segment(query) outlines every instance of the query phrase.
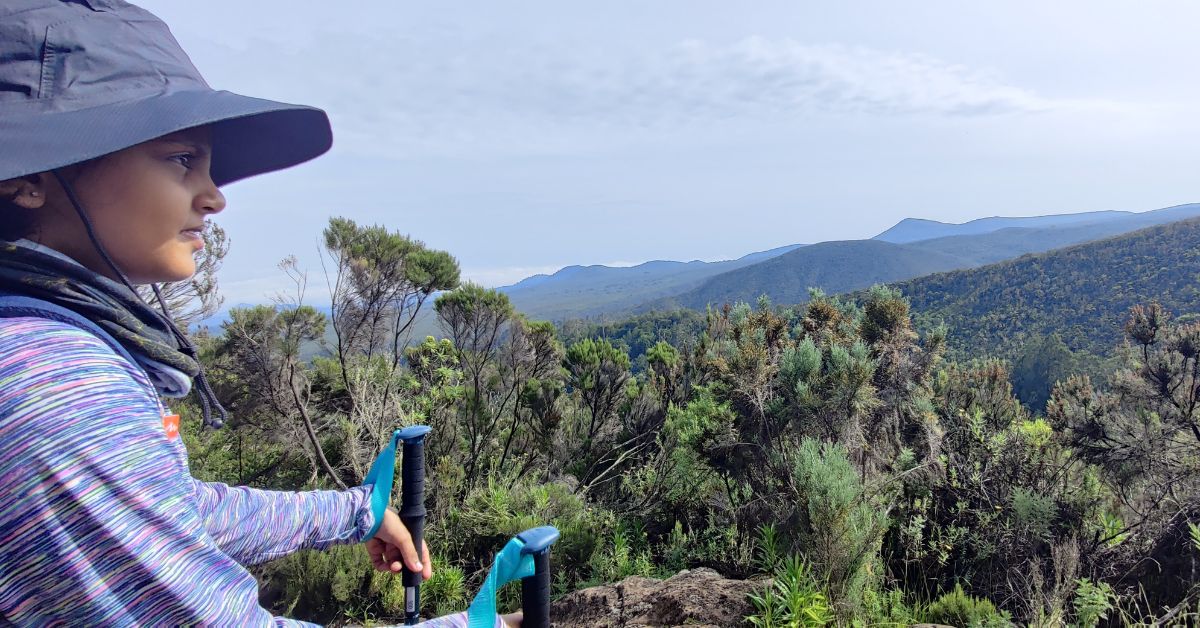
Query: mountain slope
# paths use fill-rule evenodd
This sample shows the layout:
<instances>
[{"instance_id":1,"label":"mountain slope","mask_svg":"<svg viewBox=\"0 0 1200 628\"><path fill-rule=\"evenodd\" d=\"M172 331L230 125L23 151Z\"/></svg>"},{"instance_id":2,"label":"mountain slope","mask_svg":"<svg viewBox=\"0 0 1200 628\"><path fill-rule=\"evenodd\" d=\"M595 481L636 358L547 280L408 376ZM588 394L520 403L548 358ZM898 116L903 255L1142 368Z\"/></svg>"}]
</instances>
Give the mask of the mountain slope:
<instances>
[{"instance_id":1,"label":"mountain slope","mask_svg":"<svg viewBox=\"0 0 1200 628\"><path fill-rule=\"evenodd\" d=\"M1131 306L1156 300L1176 314L1200 312L1200 218L1154 227L1128 234L970 270L942 273L893 284L909 298L919 323L926 327L943 321L949 328L952 349L1010 357L1027 339L1057 332L1071 349L1107 354L1122 340L1122 328Z\"/></svg>"},{"instance_id":2,"label":"mountain slope","mask_svg":"<svg viewBox=\"0 0 1200 628\"><path fill-rule=\"evenodd\" d=\"M746 268L724 273L705 282L702 286L676 296L645 304L639 311L680 307L703 309L708 305L739 301L752 301L764 293L777 303L797 303L806 301L809 287L820 288L830 293L851 291L879 283L898 281L926 274L977 265L973 260L956 255L874 240L859 240L822 243L808 246Z\"/></svg>"},{"instance_id":3,"label":"mountain slope","mask_svg":"<svg viewBox=\"0 0 1200 628\"><path fill-rule=\"evenodd\" d=\"M1116 211L1095 212L1027 217L991 217L978 219L962 223L945 223L928 219L906 218L887 230L877 235L872 239L901 244L942 237L965 235L977 235L1009 228L1040 228L1076 224L1086 222L1098 222L1132 215L1132 212Z\"/></svg>"},{"instance_id":4,"label":"mountain slope","mask_svg":"<svg viewBox=\"0 0 1200 628\"><path fill-rule=\"evenodd\" d=\"M498 290L507 294L518 310L536 319L551 320L593 316L627 310L640 303L685 291L698 285L710 277L760 262L797 249L804 245L791 245L747 255L735 260L712 262L653 261L631 267L585 266L569 266L551 275L537 275Z\"/></svg>"},{"instance_id":5,"label":"mountain slope","mask_svg":"<svg viewBox=\"0 0 1200 628\"><path fill-rule=\"evenodd\" d=\"M809 287L821 288L828 293L852 291L878 283L901 281L930 273L972 268L1032 253L1037 253L1129 232L1150 226L1200 216L1200 204L1189 204L1150 212L1121 214L1115 211L1104 221L1067 223L1040 228L1007 228L983 234L952 236L919 241L901 245L875 240L849 241L811 245L760 263L720 274L681 294L644 304L635 311L683 307L702 309L708 305L739 301L751 302L764 293L777 303L798 303L806 301Z\"/></svg>"}]
</instances>

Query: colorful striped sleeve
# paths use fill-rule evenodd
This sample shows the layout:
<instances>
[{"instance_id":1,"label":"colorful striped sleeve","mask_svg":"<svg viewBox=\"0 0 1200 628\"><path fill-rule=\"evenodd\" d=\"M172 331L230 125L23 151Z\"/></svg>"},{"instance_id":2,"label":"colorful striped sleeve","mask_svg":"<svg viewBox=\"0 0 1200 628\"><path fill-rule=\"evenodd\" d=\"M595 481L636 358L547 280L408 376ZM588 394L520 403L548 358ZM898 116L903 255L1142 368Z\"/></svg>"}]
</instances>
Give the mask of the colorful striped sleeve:
<instances>
[{"instance_id":1,"label":"colorful striped sleeve","mask_svg":"<svg viewBox=\"0 0 1200 628\"><path fill-rule=\"evenodd\" d=\"M466 612L462 612L433 619L431 619L415 625L419 628L468 628L470 624L468 616ZM508 624L504 621L502 616L496 615L492 624L493 628L508 628Z\"/></svg>"},{"instance_id":2,"label":"colorful striped sleeve","mask_svg":"<svg viewBox=\"0 0 1200 628\"><path fill-rule=\"evenodd\" d=\"M256 564L284 556L301 549L324 549L333 545L359 542L371 528L374 519L370 506L370 487L357 487L344 491L315 491L295 492L262 490L193 480L196 498L196 506L208 532L225 553L244 565Z\"/></svg>"},{"instance_id":3,"label":"colorful striped sleeve","mask_svg":"<svg viewBox=\"0 0 1200 628\"><path fill-rule=\"evenodd\" d=\"M257 581L213 540L197 507L197 488L186 469L186 457L178 437L165 429L156 397L141 371L117 356L99 339L73 326L43 319L0 318L0 619L19 625L190 625L285 626L308 625L273 615L258 605ZM223 512L221 505L209 506L209 520ZM276 522L261 521L264 530Z\"/></svg>"}]
</instances>

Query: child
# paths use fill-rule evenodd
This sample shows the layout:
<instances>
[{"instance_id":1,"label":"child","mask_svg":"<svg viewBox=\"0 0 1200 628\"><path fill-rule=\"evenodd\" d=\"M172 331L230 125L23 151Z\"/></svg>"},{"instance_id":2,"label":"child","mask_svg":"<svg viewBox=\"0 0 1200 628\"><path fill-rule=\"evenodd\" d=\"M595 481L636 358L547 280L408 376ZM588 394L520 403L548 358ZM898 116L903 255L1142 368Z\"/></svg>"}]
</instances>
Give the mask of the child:
<instances>
[{"instance_id":1,"label":"child","mask_svg":"<svg viewBox=\"0 0 1200 628\"><path fill-rule=\"evenodd\" d=\"M301 549L364 542L377 570L432 572L426 547L420 555L394 511L372 512L369 485L344 491L276 492L200 482L190 477L177 419L161 399L187 395L194 381L207 424L217 426L224 415L187 339L172 322L137 298L132 285L184 280L193 275L205 220L226 208L219 185L304 162L325 152L331 145L329 122L321 110L245 97L210 89L157 17L119 0L10 0L0 4L0 291L0 430L0 623L23 625L299 625L259 607L257 582L243 566L273 559Z\"/></svg>"}]
</instances>

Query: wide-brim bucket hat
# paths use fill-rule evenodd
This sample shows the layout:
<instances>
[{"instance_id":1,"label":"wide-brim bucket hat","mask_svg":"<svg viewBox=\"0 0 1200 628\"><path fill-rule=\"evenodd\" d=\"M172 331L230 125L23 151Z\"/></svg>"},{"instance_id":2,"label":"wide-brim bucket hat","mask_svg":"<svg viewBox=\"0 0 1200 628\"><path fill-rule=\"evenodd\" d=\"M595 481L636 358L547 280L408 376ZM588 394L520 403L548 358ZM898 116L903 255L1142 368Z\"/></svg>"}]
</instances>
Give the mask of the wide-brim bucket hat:
<instances>
[{"instance_id":1,"label":"wide-brim bucket hat","mask_svg":"<svg viewBox=\"0 0 1200 628\"><path fill-rule=\"evenodd\" d=\"M0 181L51 170L98 157L174 132L205 125L211 126L213 148L211 174L217 186L298 164L328 151L333 141L328 117L321 109L249 97L210 88L162 21L143 9L119 0L3 0L0 4Z\"/></svg>"}]
</instances>

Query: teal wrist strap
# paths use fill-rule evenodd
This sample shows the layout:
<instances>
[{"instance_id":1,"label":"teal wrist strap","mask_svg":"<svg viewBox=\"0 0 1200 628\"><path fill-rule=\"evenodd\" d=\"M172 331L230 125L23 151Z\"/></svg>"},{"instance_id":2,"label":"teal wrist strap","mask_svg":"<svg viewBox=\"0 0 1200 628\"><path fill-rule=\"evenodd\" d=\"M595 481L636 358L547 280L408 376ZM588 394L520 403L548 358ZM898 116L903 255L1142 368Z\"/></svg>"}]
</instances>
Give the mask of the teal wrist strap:
<instances>
[{"instance_id":1,"label":"teal wrist strap","mask_svg":"<svg viewBox=\"0 0 1200 628\"><path fill-rule=\"evenodd\" d=\"M390 501L395 472L396 449L401 439L401 430L396 430L393 435L387 447L383 449L372 465L363 482L363 486L372 486L371 499L371 508L373 516L373 523L368 533L363 537L363 541L373 538L381 525L388 505Z\"/></svg>"},{"instance_id":2,"label":"teal wrist strap","mask_svg":"<svg viewBox=\"0 0 1200 628\"><path fill-rule=\"evenodd\" d=\"M496 609L496 595L501 586L509 582L531 576L536 572L533 556L521 553L525 545L519 538L512 538L497 556L487 577L468 609L468 628L491 628L495 625Z\"/></svg>"},{"instance_id":3,"label":"teal wrist strap","mask_svg":"<svg viewBox=\"0 0 1200 628\"><path fill-rule=\"evenodd\" d=\"M394 432L387 446L380 452L363 481L363 486L372 486L371 499L371 508L374 521L368 533L363 537L363 541L373 538L381 525L390 501L395 474L396 453L400 443L412 439L421 439L430 431L430 427L417 425L404 428Z\"/></svg>"}]
</instances>

